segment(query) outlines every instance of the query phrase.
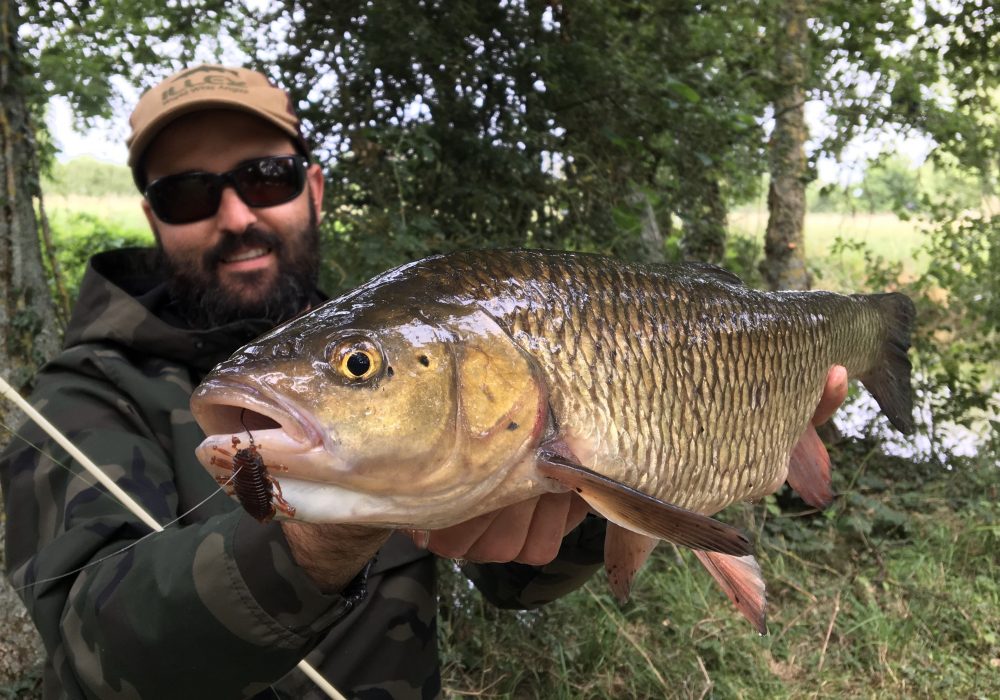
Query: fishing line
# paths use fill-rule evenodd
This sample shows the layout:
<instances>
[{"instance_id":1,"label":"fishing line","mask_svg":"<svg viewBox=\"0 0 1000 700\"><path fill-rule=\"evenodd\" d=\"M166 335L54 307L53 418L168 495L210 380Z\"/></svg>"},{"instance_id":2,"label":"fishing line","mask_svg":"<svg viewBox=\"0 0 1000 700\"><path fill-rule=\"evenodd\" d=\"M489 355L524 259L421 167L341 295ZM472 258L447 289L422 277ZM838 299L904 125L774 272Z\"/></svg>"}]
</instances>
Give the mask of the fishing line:
<instances>
[{"instance_id":1,"label":"fishing line","mask_svg":"<svg viewBox=\"0 0 1000 700\"><path fill-rule=\"evenodd\" d=\"M124 505L154 530L145 537L163 529L155 519L150 515L54 426L36 410L0 376L0 394L9 399L61 446L116 497ZM296 666L332 700L346 700L343 695L310 664L303 658ZM141 539L132 544L137 544Z\"/></svg>"},{"instance_id":2,"label":"fishing line","mask_svg":"<svg viewBox=\"0 0 1000 700\"><path fill-rule=\"evenodd\" d=\"M0 421L0 427L2 427L16 439L20 440L56 465L69 473L85 482L88 486L97 487L101 485L97 480L92 477L88 478L88 474L74 470L56 458L39 446L18 433L16 429L11 427L4 422Z\"/></svg>"},{"instance_id":3,"label":"fishing line","mask_svg":"<svg viewBox=\"0 0 1000 700\"><path fill-rule=\"evenodd\" d=\"M99 467L85 455L64 435L11 387L4 379L0 376L0 393L10 400L51 437L102 484L124 505L137 517L154 530L163 529L152 516Z\"/></svg>"},{"instance_id":4,"label":"fishing line","mask_svg":"<svg viewBox=\"0 0 1000 700\"><path fill-rule=\"evenodd\" d=\"M254 446L254 437L245 423L245 419L246 407L241 407L240 420L242 426L249 437L250 446Z\"/></svg>"},{"instance_id":5,"label":"fishing line","mask_svg":"<svg viewBox=\"0 0 1000 700\"><path fill-rule=\"evenodd\" d=\"M100 488L104 485L87 472L83 472L76 470L62 462L38 445L23 436L4 422L0 420L0 426L13 436L27 445L74 477L79 479L90 487L100 490L106 495L113 495ZM242 467L237 467L230 478L225 483L220 483L218 489L193 507L176 518L170 521L163 526L165 528L175 524L181 519L191 514L214 496L225 492L224 487L229 486ZM156 531L155 530L142 537L144 538Z\"/></svg>"},{"instance_id":6,"label":"fishing line","mask_svg":"<svg viewBox=\"0 0 1000 700\"><path fill-rule=\"evenodd\" d=\"M0 425L12 435L67 472L72 476L81 480L89 486L100 490L102 484L85 473L73 469L54 457L41 447L23 436L4 422L0 420ZM158 532L158 530L153 530L126 546L99 559L91 561L80 567L57 576L37 580L30 584L11 589L15 592L20 592L39 584L51 582L73 575L127 551ZM234 465L234 469L230 477L214 491L192 507L164 525L163 529L169 528L191 514L220 493L225 493L225 487L231 485L243 467Z\"/></svg>"},{"instance_id":7,"label":"fishing line","mask_svg":"<svg viewBox=\"0 0 1000 700\"><path fill-rule=\"evenodd\" d=\"M133 542L118 550L95 560L89 562L78 568L53 577L38 579L27 585L11 589L15 592L20 592L40 584L56 581L74 575L123 553L158 533L158 531L151 531ZM237 468L226 482L220 485L220 489L212 493L191 508L174 519L166 523L163 527L165 529L169 528L195 511L221 492L223 492L223 487L229 485L241 468ZM25 440L30 445L31 443Z\"/></svg>"}]
</instances>

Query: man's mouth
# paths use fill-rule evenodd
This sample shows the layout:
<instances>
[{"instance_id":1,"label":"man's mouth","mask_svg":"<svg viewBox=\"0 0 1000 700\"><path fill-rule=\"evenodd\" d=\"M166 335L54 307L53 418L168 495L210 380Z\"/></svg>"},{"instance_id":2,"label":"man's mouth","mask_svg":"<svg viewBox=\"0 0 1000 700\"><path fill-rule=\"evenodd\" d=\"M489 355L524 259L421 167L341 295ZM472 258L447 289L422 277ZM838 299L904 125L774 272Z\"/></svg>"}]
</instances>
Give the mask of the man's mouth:
<instances>
[{"instance_id":1,"label":"man's mouth","mask_svg":"<svg viewBox=\"0 0 1000 700\"><path fill-rule=\"evenodd\" d=\"M235 263L253 259L265 256L271 252L271 248L267 247L254 247L234 253L222 258L222 262L227 263Z\"/></svg>"}]
</instances>

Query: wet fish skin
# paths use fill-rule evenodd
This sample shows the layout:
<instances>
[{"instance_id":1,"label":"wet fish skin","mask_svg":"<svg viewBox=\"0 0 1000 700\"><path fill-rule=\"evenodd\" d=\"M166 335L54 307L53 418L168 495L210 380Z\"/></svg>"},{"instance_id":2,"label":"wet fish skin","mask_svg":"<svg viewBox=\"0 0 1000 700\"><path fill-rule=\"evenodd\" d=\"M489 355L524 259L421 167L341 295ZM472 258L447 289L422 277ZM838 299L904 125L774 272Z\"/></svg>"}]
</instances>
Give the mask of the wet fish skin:
<instances>
[{"instance_id":1,"label":"wet fish skin","mask_svg":"<svg viewBox=\"0 0 1000 700\"><path fill-rule=\"evenodd\" d=\"M523 368L530 380L517 385L553 418L554 428L580 462L645 493L702 513L713 513L730 503L769 494L783 481L789 453L807 425L831 364L842 364L871 388L895 425L906 432L912 429L908 362L905 354L913 304L899 294L843 296L826 292L765 292L749 289L730 273L702 264L643 266L591 255L545 251L477 251L429 258L391 271L250 344L217 369L195 396L195 411L214 380L261 378L254 390L294 397L297 413L312 412L322 430L340 419L346 427L335 429L341 444L353 433L365 433L357 450L395 449L392 442L404 428L407 437L445 434L455 429L453 411L444 404L467 400L457 374L422 383L419 395L404 393L405 405L376 406L372 392L404 381L398 372L412 347L435 347L444 361L457 339L478 341L484 353L511 358L509 368ZM397 356L385 362L397 375L351 386L330 378L324 354L331 339L345 328L377 335L380 328L399 328ZM435 312L469 327L442 332L433 318ZM362 397L378 424L349 409ZM420 454L442 458L420 440ZM386 420L392 415L412 417L416 422ZM528 425L540 429L529 408Z\"/></svg>"},{"instance_id":2,"label":"wet fish skin","mask_svg":"<svg viewBox=\"0 0 1000 700\"><path fill-rule=\"evenodd\" d=\"M447 279L437 273L438 259L414 267L408 295L455 299L459 305L478 305L500 321L515 342L538 362L549 389L549 402L560 431L583 463L644 492L680 506L711 514L734 501L758 498L774 491L783 482L789 453L804 430L820 397L829 366L841 364L872 387L895 425L905 432L912 430L907 339L913 315L911 302L900 294L844 296L827 292L764 292L747 288L737 277L709 265L641 266L588 255L524 251L450 256ZM885 379L882 368L899 374Z\"/></svg>"},{"instance_id":3,"label":"wet fish skin","mask_svg":"<svg viewBox=\"0 0 1000 700\"><path fill-rule=\"evenodd\" d=\"M787 476L790 454L809 423L831 365L842 364L870 389L895 426L912 430L907 351L914 307L904 295L840 295L824 292L764 292L747 288L738 278L718 268L698 264L643 266L585 254L517 250L465 252L430 258L393 270L253 342L215 370L193 396L192 411L210 436L199 452L204 462L213 445L243 430L234 418L244 407L262 416L257 439L266 462L288 471L274 474L300 518L426 529L447 526L545 491L573 488L625 531L609 535L608 568L624 568L615 594L625 596L650 540L662 537L707 551L701 558L731 598L755 597L743 611L763 631L763 582L743 540L705 518L735 501L757 498L777 489ZM344 347L374 348L379 372L358 382L349 377L341 360ZM636 502L630 488L664 502L662 508ZM627 559L626 548L642 554Z\"/></svg>"}]
</instances>

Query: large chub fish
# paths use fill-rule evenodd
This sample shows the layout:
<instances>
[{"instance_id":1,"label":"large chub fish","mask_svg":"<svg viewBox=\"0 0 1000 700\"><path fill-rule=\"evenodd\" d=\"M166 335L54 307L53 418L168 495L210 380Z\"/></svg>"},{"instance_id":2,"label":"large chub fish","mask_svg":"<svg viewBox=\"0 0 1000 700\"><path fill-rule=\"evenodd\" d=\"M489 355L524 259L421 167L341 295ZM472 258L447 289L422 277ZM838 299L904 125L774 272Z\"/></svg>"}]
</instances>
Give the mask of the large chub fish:
<instances>
[{"instance_id":1,"label":"large chub fish","mask_svg":"<svg viewBox=\"0 0 1000 700\"><path fill-rule=\"evenodd\" d=\"M228 477L217 455L249 426L258 452L288 506L283 515L313 522L351 522L412 529L442 528L547 491L573 489L610 522L604 553L614 593L626 598L634 574L659 539L691 547L741 611L764 631L764 585L745 535L709 517L731 503L771 494L787 479L810 502L823 506L831 499L827 453L809 425L831 365L842 364L870 390L893 425L906 433L913 429L908 350L914 305L903 294L841 295L825 292L763 292L747 288L736 276L708 264L636 265L594 255L524 250L467 252L431 257L393 270L248 344L210 374L191 400L195 416L208 435L198 454L217 477Z\"/></svg>"}]
</instances>

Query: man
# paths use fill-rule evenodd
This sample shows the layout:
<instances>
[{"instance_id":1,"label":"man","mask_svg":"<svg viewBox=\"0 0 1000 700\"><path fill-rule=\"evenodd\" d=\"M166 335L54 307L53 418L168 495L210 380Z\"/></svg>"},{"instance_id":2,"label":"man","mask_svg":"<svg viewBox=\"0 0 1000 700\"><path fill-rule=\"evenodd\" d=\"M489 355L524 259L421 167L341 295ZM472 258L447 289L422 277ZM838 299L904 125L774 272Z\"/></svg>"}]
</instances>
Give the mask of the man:
<instances>
[{"instance_id":1,"label":"man","mask_svg":"<svg viewBox=\"0 0 1000 700\"><path fill-rule=\"evenodd\" d=\"M69 458L28 425L20 433L43 450L42 454L16 441L0 461L8 528L8 567L47 645L46 697L319 697L318 690L294 666L304 656L341 691L356 697L433 697L441 691L435 634L434 559L402 534L361 527L274 522L261 526L224 495L193 456L202 434L188 411L188 397L205 372L247 341L322 299L316 288L322 173L309 157L286 94L257 73L218 66L201 66L173 75L144 95L132 115L129 160L158 249L110 251L92 258L66 337L66 349L38 375L32 402L164 524L181 519L155 535L74 469ZM582 584L600 564L604 525L569 494L552 494L430 535L424 545L432 552L479 561L523 563L471 566L468 573L495 603L513 606L538 606Z\"/></svg>"}]
</instances>

